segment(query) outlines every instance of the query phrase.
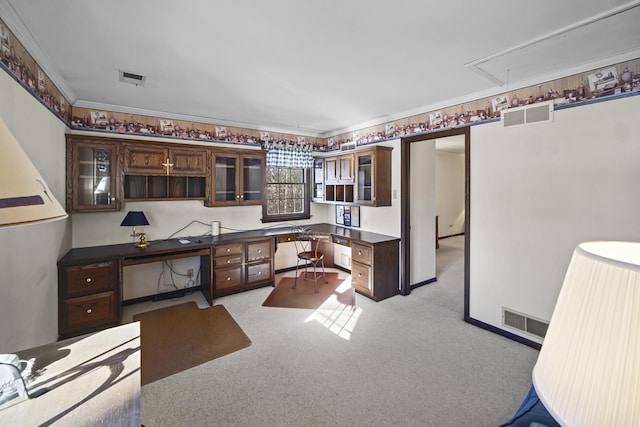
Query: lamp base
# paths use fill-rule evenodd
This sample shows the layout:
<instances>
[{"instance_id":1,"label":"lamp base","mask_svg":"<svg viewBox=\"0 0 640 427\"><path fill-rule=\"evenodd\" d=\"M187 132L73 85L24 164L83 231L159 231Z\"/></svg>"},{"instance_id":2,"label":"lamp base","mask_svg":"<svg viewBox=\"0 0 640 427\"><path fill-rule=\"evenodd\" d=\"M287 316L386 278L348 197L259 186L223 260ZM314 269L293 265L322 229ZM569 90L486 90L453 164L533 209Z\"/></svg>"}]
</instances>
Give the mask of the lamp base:
<instances>
[{"instance_id":1,"label":"lamp base","mask_svg":"<svg viewBox=\"0 0 640 427\"><path fill-rule=\"evenodd\" d=\"M138 233L138 234L140 237L140 241L136 243L135 242L135 247L138 248L142 249L146 248L150 246L150 242L146 241L145 234L146 233Z\"/></svg>"}]
</instances>

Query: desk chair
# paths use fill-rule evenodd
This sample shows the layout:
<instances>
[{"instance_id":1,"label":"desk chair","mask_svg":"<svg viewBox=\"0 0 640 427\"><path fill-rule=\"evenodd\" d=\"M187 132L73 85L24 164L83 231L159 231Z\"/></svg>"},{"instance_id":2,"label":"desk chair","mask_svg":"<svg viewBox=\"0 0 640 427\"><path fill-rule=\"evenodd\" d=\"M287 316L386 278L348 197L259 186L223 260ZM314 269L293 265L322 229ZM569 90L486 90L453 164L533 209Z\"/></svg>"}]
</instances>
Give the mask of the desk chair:
<instances>
[{"instance_id":1,"label":"desk chair","mask_svg":"<svg viewBox=\"0 0 640 427\"><path fill-rule=\"evenodd\" d=\"M320 277L324 279L324 283L328 283L325 276L324 259L324 255L319 249L319 244L321 240L328 239L328 236L324 236L307 229L300 229L297 234L294 243L296 247L297 256L296 275L292 289L296 288L298 276L298 271L301 263L304 263L304 276L303 280L309 280L314 282L314 291L318 294L318 289L317 284ZM308 267L311 264L313 268L313 279L307 278ZM322 274L318 277L317 268L320 263L322 270Z\"/></svg>"}]
</instances>

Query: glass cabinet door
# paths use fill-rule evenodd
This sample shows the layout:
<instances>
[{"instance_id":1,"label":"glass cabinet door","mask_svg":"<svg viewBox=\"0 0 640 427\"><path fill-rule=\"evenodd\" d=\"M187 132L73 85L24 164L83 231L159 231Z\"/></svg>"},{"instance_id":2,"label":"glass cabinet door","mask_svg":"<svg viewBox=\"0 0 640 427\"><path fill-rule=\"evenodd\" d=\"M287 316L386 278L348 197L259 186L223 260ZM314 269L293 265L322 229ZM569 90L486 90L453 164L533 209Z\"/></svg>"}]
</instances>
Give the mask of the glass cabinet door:
<instances>
[{"instance_id":1,"label":"glass cabinet door","mask_svg":"<svg viewBox=\"0 0 640 427\"><path fill-rule=\"evenodd\" d=\"M248 204L261 204L263 199L263 193L265 172L264 157L243 156L242 161L243 173L241 203Z\"/></svg>"},{"instance_id":2,"label":"glass cabinet door","mask_svg":"<svg viewBox=\"0 0 640 427\"><path fill-rule=\"evenodd\" d=\"M105 144L74 144L73 149L74 173L72 210L76 211L93 210L118 210L117 188L115 160L117 154L115 145Z\"/></svg>"},{"instance_id":3,"label":"glass cabinet door","mask_svg":"<svg viewBox=\"0 0 640 427\"><path fill-rule=\"evenodd\" d=\"M373 202L373 155L369 154L357 156L357 202Z\"/></svg>"},{"instance_id":4,"label":"glass cabinet door","mask_svg":"<svg viewBox=\"0 0 640 427\"><path fill-rule=\"evenodd\" d=\"M322 159L314 159L313 188L313 193L312 197L314 201L322 201L324 198L324 171L323 169L324 163Z\"/></svg>"},{"instance_id":5,"label":"glass cabinet door","mask_svg":"<svg viewBox=\"0 0 640 427\"><path fill-rule=\"evenodd\" d=\"M237 191L238 185L238 157L233 155L226 156L222 155L216 155L214 159L214 164L215 168L214 201L217 204L237 204L239 201L239 195Z\"/></svg>"}]
</instances>

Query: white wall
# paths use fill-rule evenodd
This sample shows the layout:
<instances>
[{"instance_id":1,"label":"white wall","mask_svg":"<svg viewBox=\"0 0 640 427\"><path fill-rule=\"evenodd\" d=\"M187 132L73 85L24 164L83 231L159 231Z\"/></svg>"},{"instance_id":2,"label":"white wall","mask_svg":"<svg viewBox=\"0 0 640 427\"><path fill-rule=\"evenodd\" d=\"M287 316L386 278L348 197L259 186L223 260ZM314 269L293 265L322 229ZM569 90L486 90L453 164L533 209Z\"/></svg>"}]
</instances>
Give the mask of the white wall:
<instances>
[{"instance_id":1,"label":"white wall","mask_svg":"<svg viewBox=\"0 0 640 427\"><path fill-rule=\"evenodd\" d=\"M436 214L438 217L438 233L439 237L448 236L464 233L465 205L465 158L463 154L457 154L440 151L436 151L436 174L435 178L436 192Z\"/></svg>"},{"instance_id":2,"label":"white wall","mask_svg":"<svg viewBox=\"0 0 640 427\"><path fill-rule=\"evenodd\" d=\"M435 140L429 140L412 143L410 147L410 220L411 224L410 237L410 262L411 266L410 279L410 285L418 284L436 277L435 248L435 195L436 163Z\"/></svg>"},{"instance_id":3,"label":"white wall","mask_svg":"<svg viewBox=\"0 0 640 427\"><path fill-rule=\"evenodd\" d=\"M471 128L470 275L470 313L471 317L502 329L501 308L505 307L545 320L550 319L573 249L579 242L593 240L640 240L640 198L637 191L640 178L640 129L637 124L640 107L640 96L626 98L556 111L554 123L505 128L499 122ZM520 335L539 342L534 336Z\"/></svg>"},{"instance_id":4,"label":"white wall","mask_svg":"<svg viewBox=\"0 0 640 427\"><path fill-rule=\"evenodd\" d=\"M70 220L66 219L54 222L6 228L0 228L0 332L0 353L9 353L54 341L58 338L57 321L57 260L70 248L71 242ZM64 205L65 196L65 125L37 100L29 94L4 71L0 72L0 115L47 183L56 198Z\"/></svg>"}]
</instances>

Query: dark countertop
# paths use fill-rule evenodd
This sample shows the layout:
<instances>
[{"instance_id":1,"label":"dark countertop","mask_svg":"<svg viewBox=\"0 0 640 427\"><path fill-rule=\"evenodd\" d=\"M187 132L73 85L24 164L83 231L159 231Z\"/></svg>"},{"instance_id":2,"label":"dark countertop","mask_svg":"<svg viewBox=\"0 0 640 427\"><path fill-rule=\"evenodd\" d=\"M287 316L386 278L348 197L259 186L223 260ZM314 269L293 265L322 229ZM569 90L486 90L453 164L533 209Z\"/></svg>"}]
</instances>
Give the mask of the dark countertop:
<instances>
[{"instance_id":1,"label":"dark countertop","mask_svg":"<svg viewBox=\"0 0 640 427\"><path fill-rule=\"evenodd\" d=\"M102 262L122 258L139 258L159 256L164 253L197 251L221 244L239 242L247 240L294 233L300 228L296 226L287 226L234 232L221 234L217 236L206 235L187 238L192 242L187 244L181 244L178 239L171 239L151 241L150 247L146 249L139 249L134 246L133 242L118 244L78 248L71 248L57 263L62 266L94 262ZM401 240L396 237L324 223L302 226L319 233L331 235L375 245L381 243Z\"/></svg>"}]
</instances>

